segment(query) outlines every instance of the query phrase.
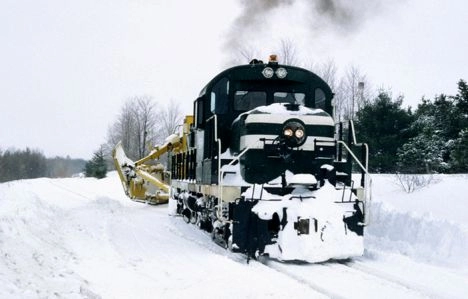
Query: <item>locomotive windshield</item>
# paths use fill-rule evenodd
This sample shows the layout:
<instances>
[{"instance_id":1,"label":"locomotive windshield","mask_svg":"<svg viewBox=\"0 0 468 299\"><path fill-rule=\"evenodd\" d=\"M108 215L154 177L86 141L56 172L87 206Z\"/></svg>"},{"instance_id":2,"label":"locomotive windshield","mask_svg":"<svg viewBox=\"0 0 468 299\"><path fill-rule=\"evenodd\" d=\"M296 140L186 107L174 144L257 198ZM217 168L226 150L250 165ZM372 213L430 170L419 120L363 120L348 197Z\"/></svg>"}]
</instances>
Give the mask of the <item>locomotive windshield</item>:
<instances>
[{"instance_id":1,"label":"locomotive windshield","mask_svg":"<svg viewBox=\"0 0 468 299\"><path fill-rule=\"evenodd\" d=\"M246 111L251 110L257 107L267 105L267 93L263 91L236 91L234 97L234 110L239 111Z\"/></svg>"},{"instance_id":2,"label":"locomotive windshield","mask_svg":"<svg viewBox=\"0 0 468 299\"><path fill-rule=\"evenodd\" d=\"M270 100L268 100L267 92L263 91L236 91L234 95L234 111L246 111L251 110L258 107L270 104ZM294 104L305 105L305 93L279 92L275 92L273 95L273 103L289 103Z\"/></svg>"},{"instance_id":3,"label":"locomotive windshield","mask_svg":"<svg viewBox=\"0 0 468 299\"><path fill-rule=\"evenodd\" d=\"M305 104L305 94L303 93L299 93L279 92L275 92L274 95L274 103L287 103L303 105Z\"/></svg>"}]
</instances>

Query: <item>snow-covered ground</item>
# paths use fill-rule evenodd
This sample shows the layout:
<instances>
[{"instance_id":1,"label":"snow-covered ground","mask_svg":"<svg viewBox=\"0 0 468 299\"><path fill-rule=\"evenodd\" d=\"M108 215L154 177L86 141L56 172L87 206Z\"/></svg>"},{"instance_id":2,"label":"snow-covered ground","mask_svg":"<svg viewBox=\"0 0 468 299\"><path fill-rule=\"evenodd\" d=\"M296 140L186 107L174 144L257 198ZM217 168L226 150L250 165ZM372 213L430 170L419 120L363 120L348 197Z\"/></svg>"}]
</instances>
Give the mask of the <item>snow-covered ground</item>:
<instances>
[{"instance_id":1,"label":"snow-covered ground","mask_svg":"<svg viewBox=\"0 0 468 299\"><path fill-rule=\"evenodd\" d=\"M429 185L408 194L404 192L393 175L376 175L373 181L372 225L368 229L366 237L366 252L364 256L350 261L335 261L317 264L283 263L274 261L246 263L244 256L228 252L211 242L209 235L185 223L180 218L168 216L165 206L151 206L131 201L125 197L115 172L101 180L86 178L24 180L0 184L0 298L268 298L466 298L468 291L468 175L435 175Z\"/></svg>"}]
</instances>

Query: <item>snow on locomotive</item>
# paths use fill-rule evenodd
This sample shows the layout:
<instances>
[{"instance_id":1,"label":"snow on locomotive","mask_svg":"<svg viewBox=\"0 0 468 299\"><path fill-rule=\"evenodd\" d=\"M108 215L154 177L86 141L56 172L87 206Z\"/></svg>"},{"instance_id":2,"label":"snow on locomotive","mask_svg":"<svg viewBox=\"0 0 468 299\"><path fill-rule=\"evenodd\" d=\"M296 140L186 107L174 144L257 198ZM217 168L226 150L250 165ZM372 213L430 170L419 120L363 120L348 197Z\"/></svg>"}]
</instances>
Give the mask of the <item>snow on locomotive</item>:
<instances>
[{"instance_id":1,"label":"snow on locomotive","mask_svg":"<svg viewBox=\"0 0 468 299\"><path fill-rule=\"evenodd\" d=\"M169 136L164 144L155 148L146 158L133 162L126 157L120 144L114 149L114 158L126 193L133 199L157 203L169 202L170 214L183 216L186 222L195 224L211 233L213 240L221 246L255 257L262 255L285 261L292 260L315 262L363 255L363 232L367 223L366 204L370 197L367 169L367 145L356 143L352 123L348 126L346 142L343 137L343 125L336 126L333 119L332 92L329 87L320 77L305 69L278 64L273 55L268 63L254 60L251 64L233 67L222 72L208 83L194 103L194 116L186 116L182 132ZM167 175L162 168L149 164L165 153L169 153ZM355 184L351 174L353 169L361 172L359 183Z\"/></svg>"}]
</instances>

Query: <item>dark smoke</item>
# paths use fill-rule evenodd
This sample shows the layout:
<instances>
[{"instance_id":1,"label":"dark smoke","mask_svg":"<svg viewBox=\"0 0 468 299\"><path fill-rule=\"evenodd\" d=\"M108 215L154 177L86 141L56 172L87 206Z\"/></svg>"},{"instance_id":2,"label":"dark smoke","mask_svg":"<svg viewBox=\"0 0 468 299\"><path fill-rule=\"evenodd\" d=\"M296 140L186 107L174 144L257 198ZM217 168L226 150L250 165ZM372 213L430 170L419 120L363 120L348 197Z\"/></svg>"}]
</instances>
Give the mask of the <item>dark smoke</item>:
<instances>
[{"instance_id":1,"label":"dark smoke","mask_svg":"<svg viewBox=\"0 0 468 299\"><path fill-rule=\"evenodd\" d=\"M351 1L347 0L317 0L309 2L313 5L311 5L311 13L327 23L329 29L333 31L348 34L353 32L359 29L359 26L367 20L378 15L383 9L385 1L383 0L355 0ZM400 0L393 1L394 4Z\"/></svg>"},{"instance_id":2,"label":"dark smoke","mask_svg":"<svg viewBox=\"0 0 468 299\"><path fill-rule=\"evenodd\" d=\"M334 34L337 38L348 37L357 32L367 20L374 18L388 10L388 7L395 7L404 0L397 0L390 3L383 0L249 0L239 0L242 7L241 13L235 20L228 35L225 45L228 50L235 55L240 48L244 47L257 36L268 37L270 33L268 29L270 20L269 16L273 11L288 7L303 7L296 10L293 15L284 15L284 18L292 20L296 18L301 17L307 20L309 24L304 24L312 37L316 38L325 35Z\"/></svg>"},{"instance_id":3,"label":"dark smoke","mask_svg":"<svg viewBox=\"0 0 468 299\"><path fill-rule=\"evenodd\" d=\"M354 26L355 19L357 18L356 14L346 7L339 3L339 0L316 0L316 6L311 9L315 9L318 16L329 19L332 26L340 26L340 27L348 25L349 26Z\"/></svg>"},{"instance_id":4,"label":"dark smoke","mask_svg":"<svg viewBox=\"0 0 468 299\"><path fill-rule=\"evenodd\" d=\"M242 37L249 33L256 32L261 33L266 23L266 17L272 10L294 4L295 0L240 0L242 7L241 15L235 20L228 35L229 37L226 46L229 48L238 48L242 43Z\"/></svg>"}]
</instances>

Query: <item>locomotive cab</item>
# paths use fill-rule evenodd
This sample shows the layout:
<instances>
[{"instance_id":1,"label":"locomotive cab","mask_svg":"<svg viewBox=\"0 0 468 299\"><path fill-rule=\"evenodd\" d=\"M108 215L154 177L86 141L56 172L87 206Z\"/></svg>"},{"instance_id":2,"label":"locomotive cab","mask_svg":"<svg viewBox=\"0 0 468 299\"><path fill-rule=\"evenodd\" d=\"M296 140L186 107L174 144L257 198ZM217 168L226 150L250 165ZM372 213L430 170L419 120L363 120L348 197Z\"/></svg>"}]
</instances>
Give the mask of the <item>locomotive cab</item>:
<instances>
[{"instance_id":1,"label":"locomotive cab","mask_svg":"<svg viewBox=\"0 0 468 299\"><path fill-rule=\"evenodd\" d=\"M244 180L248 183L264 183L275 178L288 169L294 173L312 172L318 175L319 163L309 157L314 152L315 144L321 140L333 141L334 134L333 111L331 103L333 95L327 84L320 78L311 72L300 68L272 63L258 63L231 68L219 74L204 88L194 104L196 145L198 152L198 161L202 160L201 165L197 165L197 182L218 184L219 177L217 157L224 153L234 156L239 155L245 148L250 148L243 156L241 162L241 172ZM295 146L289 141L296 137L284 138L284 128L290 124L301 125L303 134L301 138L304 142ZM318 119L324 124L315 125L310 123L313 118ZM334 157L330 156L320 162L330 163ZM265 169L260 176L258 169ZM222 166L228 160L219 162Z\"/></svg>"}]
</instances>

